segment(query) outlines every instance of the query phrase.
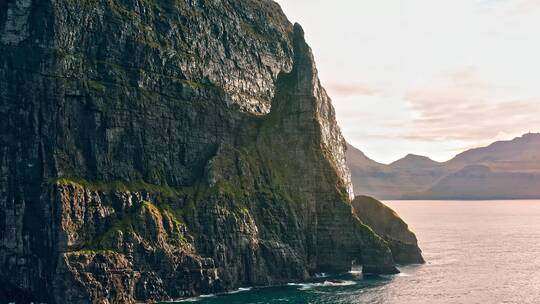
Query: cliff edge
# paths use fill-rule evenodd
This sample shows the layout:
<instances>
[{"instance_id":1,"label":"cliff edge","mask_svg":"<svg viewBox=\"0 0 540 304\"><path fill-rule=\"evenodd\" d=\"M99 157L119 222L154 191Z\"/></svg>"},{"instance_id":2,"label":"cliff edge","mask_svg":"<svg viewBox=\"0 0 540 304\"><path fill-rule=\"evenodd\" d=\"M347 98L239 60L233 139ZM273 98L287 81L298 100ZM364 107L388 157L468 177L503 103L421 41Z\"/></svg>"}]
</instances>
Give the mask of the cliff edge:
<instances>
[{"instance_id":1,"label":"cliff edge","mask_svg":"<svg viewBox=\"0 0 540 304\"><path fill-rule=\"evenodd\" d=\"M389 244L358 219L351 208L352 188L344 154L346 147L338 127L331 102L318 79L313 57L299 25L291 25L277 4L268 0L173 1L109 0L75 1L8 0L0 3L0 161L0 281L3 287L0 301L64 303L128 303L160 301L230 290L243 286L262 286L309 279L319 272L347 272L355 262L371 273L397 273Z\"/></svg>"},{"instance_id":2,"label":"cliff edge","mask_svg":"<svg viewBox=\"0 0 540 304\"><path fill-rule=\"evenodd\" d=\"M393 257L396 262L402 264L407 264L411 263L420 264L425 263L418 245L417 239L414 233L410 231L408 225L398 216L396 212L376 199L366 196L357 196L352 203L354 211L361 221L365 223L387 242L392 252Z\"/></svg>"}]
</instances>

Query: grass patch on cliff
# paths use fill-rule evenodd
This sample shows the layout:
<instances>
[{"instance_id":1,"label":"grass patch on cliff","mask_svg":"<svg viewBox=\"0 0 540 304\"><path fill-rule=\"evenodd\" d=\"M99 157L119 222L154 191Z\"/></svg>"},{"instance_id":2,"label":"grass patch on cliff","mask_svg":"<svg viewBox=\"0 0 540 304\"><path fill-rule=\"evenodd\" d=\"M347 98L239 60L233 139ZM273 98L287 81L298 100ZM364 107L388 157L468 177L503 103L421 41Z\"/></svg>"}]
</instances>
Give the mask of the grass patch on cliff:
<instances>
[{"instance_id":1,"label":"grass patch on cliff","mask_svg":"<svg viewBox=\"0 0 540 304\"><path fill-rule=\"evenodd\" d=\"M150 184L142 180L132 181L133 182L115 181L108 182L100 181L91 181L78 177L61 177L59 178L49 180L49 184L60 186L70 186L76 188L100 192L141 192L151 194L159 194L169 198L175 198L185 193L181 188L176 188L165 185Z\"/></svg>"},{"instance_id":2,"label":"grass patch on cliff","mask_svg":"<svg viewBox=\"0 0 540 304\"><path fill-rule=\"evenodd\" d=\"M99 255L97 254L106 255L115 255L119 253L115 251L108 249L81 249L81 250L66 252L67 255L75 256L84 255Z\"/></svg>"},{"instance_id":3,"label":"grass patch on cliff","mask_svg":"<svg viewBox=\"0 0 540 304\"><path fill-rule=\"evenodd\" d=\"M110 228L93 242L84 246L84 248L93 249L109 248L103 243L109 243L118 230L127 233L140 231L140 213L143 209L154 218L156 222L164 222L164 219L172 222L176 237L182 243L187 243L186 237L180 231L180 227L186 225L186 219L192 216L199 201L206 199L213 193L208 186L201 183L188 187L182 187L174 188L169 186L150 184L143 181L137 181L129 183L119 181L107 182L92 182L82 178L72 177L64 177L50 180L50 183L57 186L66 186L74 188L80 191L92 191L104 193L118 192L127 193L141 193L150 195L152 202L148 200L142 201L140 206L122 213L112 224Z\"/></svg>"},{"instance_id":4,"label":"grass patch on cliff","mask_svg":"<svg viewBox=\"0 0 540 304\"><path fill-rule=\"evenodd\" d=\"M210 161L209 176L216 183L208 191L233 202L235 212L240 215L245 216L259 208L257 201L261 200L277 202L284 205L294 206L305 200L299 190L293 188L294 184L290 179L294 174L287 169L285 163L274 162L267 154L272 154L272 150L261 146L253 140L241 147L235 147L231 145L224 145L218 150L217 155Z\"/></svg>"},{"instance_id":5,"label":"grass patch on cliff","mask_svg":"<svg viewBox=\"0 0 540 304\"><path fill-rule=\"evenodd\" d=\"M100 93L104 93L106 89L106 87L102 82L93 80L87 80L86 83L88 88L92 90Z\"/></svg>"},{"instance_id":6,"label":"grass patch on cliff","mask_svg":"<svg viewBox=\"0 0 540 304\"><path fill-rule=\"evenodd\" d=\"M110 225L110 228L104 233L96 237L95 240L82 246L82 249L73 253L88 254L106 252L116 252L114 243L117 236L122 235L134 234L140 236L147 242L157 242L157 239L152 240L146 237L155 232L159 233L153 237L161 236L170 243L184 248L190 243L184 232L185 223L177 216L177 212L174 211L171 206L164 204L155 204L149 201L143 201L138 207L122 215Z\"/></svg>"},{"instance_id":7,"label":"grass patch on cliff","mask_svg":"<svg viewBox=\"0 0 540 304\"><path fill-rule=\"evenodd\" d=\"M150 195L157 206L160 210L174 214L179 221L192 214L195 209L198 202L207 198L218 191L217 187L213 189L208 186L205 182L198 182L191 186L177 187L173 187L166 185L161 185L151 184L141 180L131 182L117 181L106 182L100 181L91 181L78 177L62 177L49 180L49 185L52 185L61 187L65 186L77 189L105 193L117 192L126 193L141 193Z\"/></svg>"}]
</instances>

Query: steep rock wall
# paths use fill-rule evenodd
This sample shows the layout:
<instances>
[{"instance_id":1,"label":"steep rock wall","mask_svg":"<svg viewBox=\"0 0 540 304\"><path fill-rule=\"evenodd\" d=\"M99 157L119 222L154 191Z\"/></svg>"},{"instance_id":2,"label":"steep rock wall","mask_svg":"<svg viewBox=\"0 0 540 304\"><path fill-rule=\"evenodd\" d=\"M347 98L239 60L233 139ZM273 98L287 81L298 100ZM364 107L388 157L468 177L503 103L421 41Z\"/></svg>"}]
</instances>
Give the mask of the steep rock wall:
<instances>
[{"instance_id":1,"label":"steep rock wall","mask_svg":"<svg viewBox=\"0 0 540 304\"><path fill-rule=\"evenodd\" d=\"M13 0L1 4L8 11L0 16L0 116L0 188L0 280L6 288L0 300L18 298L55 303L129 303L162 300L228 290L247 285L267 285L306 279L321 271L346 272L354 262L363 265L366 272L389 273L396 271L389 247L354 215L350 204L352 193L349 173L344 161L345 144L335 120L330 100L319 83L313 59L299 26L293 27L273 1L147 1L139 0L33 1Z\"/></svg>"}]
</instances>

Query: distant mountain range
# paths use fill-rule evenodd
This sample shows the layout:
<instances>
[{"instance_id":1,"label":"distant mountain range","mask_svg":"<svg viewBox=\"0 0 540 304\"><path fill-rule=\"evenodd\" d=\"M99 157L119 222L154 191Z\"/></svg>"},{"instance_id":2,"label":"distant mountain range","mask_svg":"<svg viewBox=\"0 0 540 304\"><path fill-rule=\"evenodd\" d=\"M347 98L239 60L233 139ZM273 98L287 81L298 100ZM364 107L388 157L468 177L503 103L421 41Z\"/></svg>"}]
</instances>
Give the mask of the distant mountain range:
<instances>
[{"instance_id":1,"label":"distant mountain range","mask_svg":"<svg viewBox=\"0 0 540 304\"><path fill-rule=\"evenodd\" d=\"M351 170L355 193L372 196L382 199L514 199L527 199L540 198L540 133L530 133L509 141L498 141L486 147L469 150L460 154L446 162L437 162L423 156L410 154L395 162L387 165L376 162L370 159L361 151L349 145L347 160Z\"/></svg>"}]
</instances>

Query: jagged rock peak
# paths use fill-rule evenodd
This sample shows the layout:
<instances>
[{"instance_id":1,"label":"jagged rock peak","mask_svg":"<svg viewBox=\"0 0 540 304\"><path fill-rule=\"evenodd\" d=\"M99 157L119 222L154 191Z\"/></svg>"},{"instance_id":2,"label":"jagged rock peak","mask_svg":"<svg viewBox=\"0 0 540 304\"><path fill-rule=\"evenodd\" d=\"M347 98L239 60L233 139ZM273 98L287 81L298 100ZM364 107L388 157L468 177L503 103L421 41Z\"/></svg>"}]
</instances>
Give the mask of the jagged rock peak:
<instances>
[{"instance_id":1,"label":"jagged rock peak","mask_svg":"<svg viewBox=\"0 0 540 304\"><path fill-rule=\"evenodd\" d=\"M284 111L282 108L286 107L286 111L293 113L298 112L310 112L315 119L316 124L316 131L319 135L318 141L321 148L327 159L331 161L332 165L338 173L340 179L340 183L346 190L351 201L354 197L349 168L346 163L346 155L347 145L342 135L336 120L335 111L330 98L320 82L313 54L311 49L305 40L304 31L300 24L296 23L293 29L293 38L294 62L292 71L289 73L284 73L278 81L277 87L285 87L284 91L288 92L287 103L282 105L275 103L271 106L280 108L280 112ZM287 88L291 83L294 84L294 88ZM293 106L291 103L297 103Z\"/></svg>"}]
</instances>

